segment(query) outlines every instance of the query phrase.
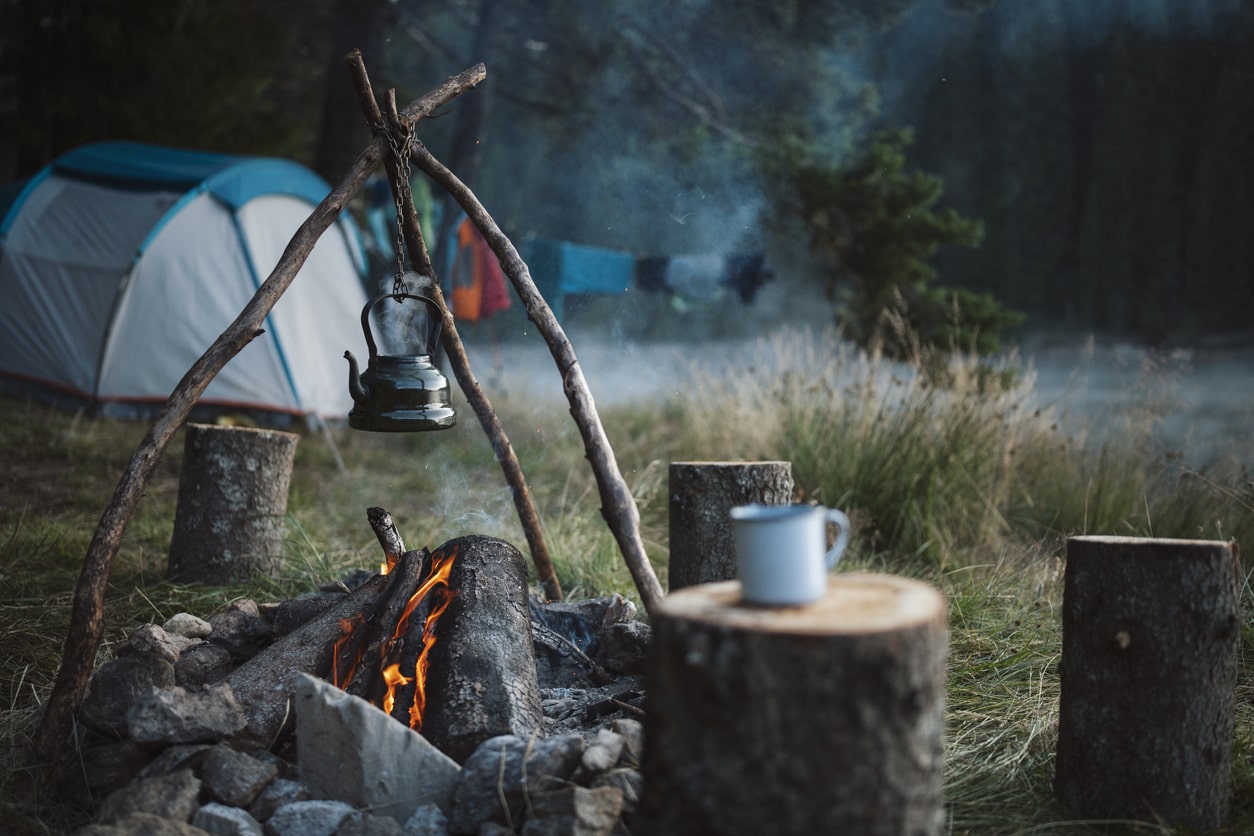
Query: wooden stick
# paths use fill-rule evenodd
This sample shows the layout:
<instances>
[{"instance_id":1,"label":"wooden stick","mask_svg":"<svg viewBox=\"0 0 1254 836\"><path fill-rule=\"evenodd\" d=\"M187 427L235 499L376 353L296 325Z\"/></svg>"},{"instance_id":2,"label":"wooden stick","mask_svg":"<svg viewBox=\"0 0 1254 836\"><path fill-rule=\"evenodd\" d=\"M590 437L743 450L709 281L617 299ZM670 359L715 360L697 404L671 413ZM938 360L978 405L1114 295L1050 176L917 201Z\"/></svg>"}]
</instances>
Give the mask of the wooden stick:
<instances>
[{"instance_id":1,"label":"wooden stick","mask_svg":"<svg viewBox=\"0 0 1254 836\"><path fill-rule=\"evenodd\" d=\"M398 171L398 162L389 155L385 162L395 198L401 207L403 237L417 272L431 277L434 286L427 292L440 307L443 323L441 340L455 377L489 440L512 492L515 506L540 582L549 600L562 600L562 590L552 563L527 483L514 450L489 400L473 373L452 312L447 307L421 231L411 195L396 194L402 176ZM368 122L374 127L384 124L384 116L377 103L360 51L355 50L346 57ZM395 91L389 91L388 102L390 109L394 103ZM407 129L406 125L395 125L394 129ZM393 121L398 118L389 114L388 118Z\"/></svg>"},{"instance_id":2,"label":"wooden stick","mask_svg":"<svg viewBox=\"0 0 1254 836\"><path fill-rule=\"evenodd\" d=\"M381 507L369 507L367 511L368 520L385 554L387 571L391 572L396 563L405 552L404 542L389 512Z\"/></svg>"},{"instance_id":3,"label":"wooden stick","mask_svg":"<svg viewBox=\"0 0 1254 836\"><path fill-rule=\"evenodd\" d=\"M613 450L606 436L589 389L571 343L531 278L528 268L513 245L469 188L419 144L415 144L412 154L417 165L454 197L488 242L524 303L528 314L548 344L562 378L565 392L598 484L602 506L601 511L617 541L647 612L653 613L665 594L646 554L639 530L639 511L617 464Z\"/></svg>"},{"instance_id":4,"label":"wooden stick","mask_svg":"<svg viewBox=\"0 0 1254 836\"><path fill-rule=\"evenodd\" d=\"M71 605L71 617L60 668L32 751L46 781L62 757L67 753L73 719L85 695L104 630L104 599L112 566L126 528L154 470L191 409L219 371L261 331L261 324L303 265L320 236L331 226L382 160L388 147L385 138L378 138L362 152L339 185L334 188L295 233L275 268L237 318L214 342L178 383L137 449L99 523L85 557ZM421 119L481 81L487 72L481 63L453 77L406 108L406 119Z\"/></svg>"}]
</instances>

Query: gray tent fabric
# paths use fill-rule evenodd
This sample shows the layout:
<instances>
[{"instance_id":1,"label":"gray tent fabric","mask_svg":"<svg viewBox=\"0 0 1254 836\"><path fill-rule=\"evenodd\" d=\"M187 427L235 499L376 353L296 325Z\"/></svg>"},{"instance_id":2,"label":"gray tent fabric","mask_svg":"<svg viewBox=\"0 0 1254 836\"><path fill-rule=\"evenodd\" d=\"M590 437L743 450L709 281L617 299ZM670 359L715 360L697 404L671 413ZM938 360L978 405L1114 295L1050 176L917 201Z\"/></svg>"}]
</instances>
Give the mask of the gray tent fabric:
<instances>
[{"instance_id":1,"label":"gray tent fabric","mask_svg":"<svg viewBox=\"0 0 1254 836\"><path fill-rule=\"evenodd\" d=\"M148 414L162 404L184 374L243 309L280 258L295 231L331 188L311 171L291 161L212 154L131 143L102 143L71 151L29 180L0 222L0 386L88 406L106 415ZM266 321L264 334L252 342L215 377L200 402L202 407L304 417L315 423L345 416L351 406L343 350L365 351L359 316L367 300L362 278L365 266L355 225L346 217L326 233Z\"/></svg>"}]
</instances>

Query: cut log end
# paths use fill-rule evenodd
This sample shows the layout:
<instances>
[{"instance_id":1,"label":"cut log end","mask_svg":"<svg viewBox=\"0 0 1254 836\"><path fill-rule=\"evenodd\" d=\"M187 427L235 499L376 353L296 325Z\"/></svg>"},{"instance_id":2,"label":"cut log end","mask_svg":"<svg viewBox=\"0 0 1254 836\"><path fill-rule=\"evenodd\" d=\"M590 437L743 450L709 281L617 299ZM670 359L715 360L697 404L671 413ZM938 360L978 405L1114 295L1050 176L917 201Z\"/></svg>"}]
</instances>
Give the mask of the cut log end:
<instances>
[{"instance_id":1,"label":"cut log end","mask_svg":"<svg viewBox=\"0 0 1254 836\"><path fill-rule=\"evenodd\" d=\"M835 575L829 578L827 595L815 602L803 606L777 607L752 605L741 601L741 584L737 580L688 588L673 593L664 600L661 611L666 615L731 628L764 632L827 635L869 634L920 626L946 619L945 599L933 588L923 583L894 576L867 573Z\"/></svg>"}]
</instances>

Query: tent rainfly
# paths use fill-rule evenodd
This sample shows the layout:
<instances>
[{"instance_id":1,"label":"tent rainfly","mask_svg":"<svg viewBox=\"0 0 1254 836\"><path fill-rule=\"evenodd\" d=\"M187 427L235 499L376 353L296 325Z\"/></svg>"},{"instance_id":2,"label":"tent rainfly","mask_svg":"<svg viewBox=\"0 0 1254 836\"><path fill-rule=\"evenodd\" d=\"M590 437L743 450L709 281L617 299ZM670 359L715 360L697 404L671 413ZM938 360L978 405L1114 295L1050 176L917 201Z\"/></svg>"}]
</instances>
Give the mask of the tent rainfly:
<instances>
[{"instance_id":1,"label":"tent rainfly","mask_svg":"<svg viewBox=\"0 0 1254 836\"><path fill-rule=\"evenodd\" d=\"M290 161L214 154L125 142L87 145L63 155L32 178L7 209L0 224L0 387L88 407L101 414L124 417L154 414L193 364L240 313L279 260L291 237L331 188L308 168ZM298 415L313 423L346 415L351 406L343 350L365 351L359 315L367 300L362 280L365 265L355 225L346 217L322 236L303 268L268 316L264 332L226 365L203 394L196 414L241 411L283 423Z\"/></svg>"}]
</instances>

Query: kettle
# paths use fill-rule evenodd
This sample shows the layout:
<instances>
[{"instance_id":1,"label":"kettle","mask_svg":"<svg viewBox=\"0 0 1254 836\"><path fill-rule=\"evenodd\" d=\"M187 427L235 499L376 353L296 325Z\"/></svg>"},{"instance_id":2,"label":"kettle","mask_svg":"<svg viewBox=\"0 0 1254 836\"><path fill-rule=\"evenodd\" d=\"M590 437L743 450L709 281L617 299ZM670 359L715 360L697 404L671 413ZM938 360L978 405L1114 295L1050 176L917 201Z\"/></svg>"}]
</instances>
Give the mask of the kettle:
<instances>
[{"instance_id":1,"label":"kettle","mask_svg":"<svg viewBox=\"0 0 1254 836\"><path fill-rule=\"evenodd\" d=\"M446 429L455 426L456 416L450 404L450 387L447 379L432 362L432 356L442 325L440 308L433 300L421 295L385 293L368 302L360 316L369 353L367 369L359 374L358 362L350 350L343 353L349 364L349 389L355 404L349 415L349 425L355 429L380 432L410 432ZM402 305L407 298L424 302L434 310L436 317L425 342L426 355L379 355L370 326L370 315L375 305L388 297Z\"/></svg>"}]
</instances>

